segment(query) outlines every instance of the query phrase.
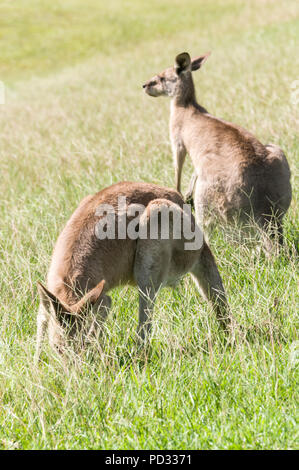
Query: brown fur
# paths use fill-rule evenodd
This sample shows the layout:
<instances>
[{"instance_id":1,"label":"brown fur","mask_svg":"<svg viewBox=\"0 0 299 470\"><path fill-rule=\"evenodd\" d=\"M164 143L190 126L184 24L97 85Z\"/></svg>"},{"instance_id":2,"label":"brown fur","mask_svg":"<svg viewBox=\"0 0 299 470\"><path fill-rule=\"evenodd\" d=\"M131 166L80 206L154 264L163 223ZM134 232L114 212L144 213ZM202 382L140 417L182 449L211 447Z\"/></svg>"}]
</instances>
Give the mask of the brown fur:
<instances>
[{"instance_id":1,"label":"brown fur","mask_svg":"<svg viewBox=\"0 0 299 470\"><path fill-rule=\"evenodd\" d=\"M62 353L65 347L66 331L63 327L65 322L71 325L70 336L81 327L82 319L86 318L89 305L101 323L106 317L112 300L106 295L109 290L119 285L129 283L138 285L139 291L139 333L142 339L150 329L150 319L156 293L159 288L174 283L187 272L192 272L205 297L211 301L215 308L220 321L225 324L228 311L221 279L213 256L205 242L199 250L184 250L185 239L182 233L181 239L132 239L99 240L95 233L95 226L99 219L96 210L100 204L109 204L116 208L119 195L126 196L127 204L141 204L146 207L139 220L139 225L147 226L149 219L155 211L160 211L163 207L170 206L176 211L182 214L184 201L178 192L151 184L141 183L123 182L111 186L92 196L86 197L72 215L58 238L53 254L46 287L38 285L41 302L38 317L38 325L36 359L39 357L43 335L48 326L50 345ZM194 217L190 222L195 226Z\"/></svg>"},{"instance_id":2,"label":"brown fur","mask_svg":"<svg viewBox=\"0 0 299 470\"><path fill-rule=\"evenodd\" d=\"M191 60L188 52L177 55L174 67L166 70L152 79L144 85L145 91L152 96L171 96L170 134L175 165L176 189L180 191L182 169L186 154L189 153L195 169L196 177L192 182L189 193L195 188L195 207L197 214L203 210L207 221L212 219L207 217L207 210L212 217L218 217L229 223L237 217L241 222L251 217L265 232L274 221L278 230L280 243L282 243L282 219L291 202L290 172L287 160L282 150L277 146L271 144L264 146L250 133L239 126L217 118L209 114L196 100L194 84L191 72L198 69L205 62L209 53Z\"/></svg>"}]
</instances>

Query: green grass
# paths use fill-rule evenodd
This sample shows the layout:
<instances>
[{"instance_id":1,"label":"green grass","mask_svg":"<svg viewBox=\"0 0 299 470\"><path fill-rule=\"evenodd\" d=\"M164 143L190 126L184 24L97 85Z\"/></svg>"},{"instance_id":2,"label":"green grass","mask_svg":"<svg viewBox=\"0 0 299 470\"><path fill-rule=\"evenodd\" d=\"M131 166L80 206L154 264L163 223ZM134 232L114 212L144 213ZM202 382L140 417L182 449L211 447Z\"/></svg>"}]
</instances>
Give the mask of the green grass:
<instances>
[{"instance_id":1,"label":"green grass","mask_svg":"<svg viewBox=\"0 0 299 470\"><path fill-rule=\"evenodd\" d=\"M26 0L0 3L0 78L6 85L6 104L0 106L0 193L0 293L0 447L34 449L58 448L145 449L273 449L298 448L298 397L297 393L299 344L297 335L298 275L295 252L298 222L298 107L292 98L292 83L298 78L299 7L297 0L288 0L288 6L276 1L156 1L149 2L112 0L108 2L69 0L58 2ZM277 143L286 151L292 171L293 201L285 221L286 249L278 258L268 261L244 244L227 243L223 232L215 231L209 238L219 265L234 316L247 334L238 333L235 347L226 346L212 313L187 276L175 291L161 291L155 310L152 346L146 353L136 351L133 340L137 322L137 291L126 287L112 292L113 308L106 326L106 341L102 351L96 356L89 354L77 360L66 372L46 344L41 365L33 368L36 317L38 305L36 282L45 279L54 243L64 224L82 198L120 180L146 181L173 186L174 176L168 133L169 101L155 100L143 94L141 84L151 76L173 63L175 55L185 49L196 55L212 49L212 54L202 70L195 75L198 100L215 115L239 123L257 135L261 141ZM189 160L184 169L185 188L192 170Z\"/></svg>"}]
</instances>

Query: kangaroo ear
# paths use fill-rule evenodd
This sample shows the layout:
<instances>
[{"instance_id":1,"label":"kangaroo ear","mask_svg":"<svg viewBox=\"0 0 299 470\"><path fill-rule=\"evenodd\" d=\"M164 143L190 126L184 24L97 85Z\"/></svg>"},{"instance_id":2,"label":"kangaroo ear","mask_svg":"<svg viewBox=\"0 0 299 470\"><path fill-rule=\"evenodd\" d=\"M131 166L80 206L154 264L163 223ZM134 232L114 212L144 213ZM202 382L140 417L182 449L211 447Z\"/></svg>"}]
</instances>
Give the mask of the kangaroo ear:
<instances>
[{"instance_id":1,"label":"kangaroo ear","mask_svg":"<svg viewBox=\"0 0 299 470\"><path fill-rule=\"evenodd\" d=\"M41 303L45 309L48 313L54 315L60 323L69 322L75 321L76 314L72 313L70 308L64 304L52 293L43 285L38 281L37 285Z\"/></svg>"},{"instance_id":2,"label":"kangaroo ear","mask_svg":"<svg viewBox=\"0 0 299 470\"><path fill-rule=\"evenodd\" d=\"M176 56L175 61L175 70L178 75L182 72L185 71L189 68L191 63L191 59L189 53L185 52L183 52Z\"/></svg>"},{"instance_id":3,"label":"kangaroo ear","mask_svg":"<svg viewBox=\"0 0 299 470\"><path fill-rule=\"evenodd\" d=\"M105 284L105 280L102 280L96 287L92 289L78 302L73 306L72 305L72 310L77 313L79 313L89 304L93 305L97 302L103 291Z\"/></svg>"},{"instance_id":4,"label":"kangaroo ear","mask_svg":"<svg viewBox=\"0 0 299 470\"><path fill-rule=\"evenodd\" d=\"M209 52L205 54L194 58L191 61L191 70L194 71L198 70L203 64L207 59L210 56L211 52Z\"/></svg>"}]
</instances>

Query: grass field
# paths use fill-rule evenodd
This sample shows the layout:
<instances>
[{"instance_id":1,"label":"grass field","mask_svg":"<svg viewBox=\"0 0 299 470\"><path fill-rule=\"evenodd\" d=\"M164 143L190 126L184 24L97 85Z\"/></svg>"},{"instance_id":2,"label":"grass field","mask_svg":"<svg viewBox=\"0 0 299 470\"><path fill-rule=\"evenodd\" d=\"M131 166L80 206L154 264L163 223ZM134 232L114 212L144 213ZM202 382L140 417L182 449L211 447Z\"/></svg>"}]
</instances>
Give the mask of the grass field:
<instances>
[{"instance_id":1,"label":"grass field","mask_svg":"<svg viewBox=\"0 0 299 470\"><path fill-rule=\"evenodd\" d=\"M227 0L103 1L89 0L83 1L18 0L0 2L0 78L5 86L5 104L0 105L0 216L0 323L0 449L99 448L104 449L298 449L298 334L298 268L294 246L298 235L298 187L299 136L298 93L299 81L299 5L297 0ZM245 244L227 243L220 230L210 235L210 243L219 265L233 314L248 334L238 333L235 347L227 346L212 313L187 276L175 291L165 290L160 293L155 309L152 345L146 354L136 351L133 339L137 323L137 290L126 287L112 291L113 308L106 326L106 343L103 352L95 357L88 354L66 371L46 343L39 368L33 366L38 300L36 282L45 280L54 243L64 224L82 198L120 180L148 181L170 186L175 185L168 131L169 101L151 99L143 93L141 85L154 74L173 64L175 55L185 50L196 56L211 49L213 55L195 76L198 99L212 114L237 123L255 133L262 142L279 144L286 151L292 171L293 201L285 221L286 248L278 258L267 260ZM184 169L184 189L193 170L189 160Z\"/></svg>"}]
</instances>

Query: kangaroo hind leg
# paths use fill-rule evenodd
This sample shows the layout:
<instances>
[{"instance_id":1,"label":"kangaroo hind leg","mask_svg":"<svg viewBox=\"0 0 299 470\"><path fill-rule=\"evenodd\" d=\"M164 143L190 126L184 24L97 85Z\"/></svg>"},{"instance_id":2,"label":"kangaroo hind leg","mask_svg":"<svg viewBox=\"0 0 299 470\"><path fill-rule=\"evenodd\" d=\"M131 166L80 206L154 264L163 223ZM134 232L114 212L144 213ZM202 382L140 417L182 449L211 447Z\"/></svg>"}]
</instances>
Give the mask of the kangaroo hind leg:
<instances>
[{"instance_id":1,"label":"kangaroo hind leg","mask_svg":"<svg viewBox=\"0 0 299 470\"><path fill-rule=\"evenodd\" d=\"M139 290L139 317L138 334L143 340L151 333L151 322L155 299L159 288L167 283L171 258L171 240L161 238L161 209L169 205L168 201L157 199L150 203L140 219L139 228L140 237L137 242L136 252L134 266L134 277ZM152 229L155 229L155 223L157 229L156 233L152 234Z\"/></svg>"},{"instance_id":2,"label":"kangaroo hind leg","mask_svg":"<svg viewBox=\"0 0 299 470\"><path fill-rule=\"evenodd\" d=\"M208 245L207 245L205 241L203 247L191 271L191 272L203 295L206 299L210 301L216 313L218 320L223 328L227 330L231 323L231 319L229 307L227 302L221 277L214 258Z\"/></svg>"}]
</instances>

